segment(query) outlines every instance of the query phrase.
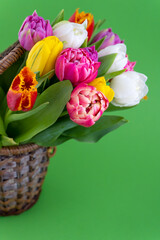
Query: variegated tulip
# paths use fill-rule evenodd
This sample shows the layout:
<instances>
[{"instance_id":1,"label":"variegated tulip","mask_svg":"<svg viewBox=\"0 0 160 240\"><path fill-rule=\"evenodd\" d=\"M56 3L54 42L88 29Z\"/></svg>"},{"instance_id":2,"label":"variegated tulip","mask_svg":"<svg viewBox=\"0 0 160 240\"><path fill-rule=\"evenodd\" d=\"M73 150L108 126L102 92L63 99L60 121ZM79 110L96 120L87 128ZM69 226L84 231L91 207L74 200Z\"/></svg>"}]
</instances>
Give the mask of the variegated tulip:
<instances>
[{"instance_id":1,"label":"variegated tulip","mask_svg":"<svg viewBox=\"0 0 160 240\"><path fill-rule=\"evenodd\" d=\"M28 67L24 67L20 72L14 79L9 90L7 94L7 103L10 110L15 111L28 111L32 109L37 97L37 90L36 86L38 83L36 80L36 76Z\"/></svg>"}]
</instances>

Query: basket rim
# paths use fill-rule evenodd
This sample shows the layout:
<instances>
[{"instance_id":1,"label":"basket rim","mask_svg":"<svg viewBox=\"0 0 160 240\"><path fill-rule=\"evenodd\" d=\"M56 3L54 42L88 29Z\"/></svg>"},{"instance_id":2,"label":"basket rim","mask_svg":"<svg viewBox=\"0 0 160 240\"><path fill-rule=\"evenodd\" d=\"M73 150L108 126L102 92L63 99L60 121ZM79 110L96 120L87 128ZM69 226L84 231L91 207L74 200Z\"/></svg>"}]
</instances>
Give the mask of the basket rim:
<instances>
[{"instance_id":1,"label":"basket rim","mask_svg":"<svg viewBox=\"0 0 160 240\"><path fill-rule=\"evenodd\" d=\"M18 40L14 43L1 53L0 54L0 75L1 75L12 65L25 53L25 49L21 46Z\"/></svg>"},{"instance_id":2,"label":"basket rim","mask_svg":"<svg viewBox=\"0 0 160 240\"><path fill-rule=\"evenodd\" d=\"M31 144L25 144L13 146L5 146L0 149L0 155L6 156L11 155L16 155L28 153L38 149L39 148L43 148L43 147L33 143L29 143Z\"/></svg>"}]
</instances>

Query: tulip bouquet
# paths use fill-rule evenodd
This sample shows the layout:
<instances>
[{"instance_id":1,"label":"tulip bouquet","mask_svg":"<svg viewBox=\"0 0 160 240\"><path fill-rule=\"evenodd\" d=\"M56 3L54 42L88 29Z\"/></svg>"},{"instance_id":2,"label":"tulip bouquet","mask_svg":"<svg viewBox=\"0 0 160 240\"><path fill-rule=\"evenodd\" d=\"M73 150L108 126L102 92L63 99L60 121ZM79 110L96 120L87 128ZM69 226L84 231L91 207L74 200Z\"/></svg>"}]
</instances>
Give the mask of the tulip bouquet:
<instances>
[{"instance_id":1,"label":"tulip bouquet","mask_svg":"<svg viewBox=\"0 0 160 240\"><path fill-rule=\"evenodd\" d=\"M143 74L134 71L135 62L130 62L126 50L126 44L109 28L97 32L104 22L100 20L95 24L93 15L89 13L81 12L77 9L73 15L68 20L64 20L64 10L61 11L52 23L37 15L36 10L32 15L27 17L20 28L18 36L19 42L25 51L21 58L0 75L0 147L31 143L35 143L41 146L56 146L63 143L68 140L73 139L80 141L91 142L96 142L106 134L127 122L123 117L108 114L112 111L120 110L132 107L140 103L141 100L147 98L148 87L146 85L147 77Z\"/></svg>"}]
</instances>

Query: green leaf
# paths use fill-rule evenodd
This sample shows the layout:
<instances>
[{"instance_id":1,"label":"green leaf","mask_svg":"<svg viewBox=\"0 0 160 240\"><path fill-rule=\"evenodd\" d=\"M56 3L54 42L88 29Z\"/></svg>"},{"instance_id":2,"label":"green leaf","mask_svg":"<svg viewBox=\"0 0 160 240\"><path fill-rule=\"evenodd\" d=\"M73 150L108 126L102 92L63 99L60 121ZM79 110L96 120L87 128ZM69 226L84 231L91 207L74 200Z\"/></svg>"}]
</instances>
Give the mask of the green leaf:
<instances>
[{"instance_id":1,"label":"green leaf","mask_svg":"<svg viewBox=\"0 0 160 240\"><path fill-rule=\"evenodd\" d=\"M42 83L44 83L49 77L50 76L54 73L54 70L51 70L51 71L44 75L40 77L36 77L36 78L38 82L38 85L37 83L36 88L40 87ZM39 73L40 72L36 73L39 74Z\"/></svg>"},{"instance_id":2,"label":"green leaf","mask_svg":"<svg viewBox=\"0 0 160 240\"><path fill-rule=\"evenodd\" d=\"M64 9L62 9L55 19L52 23L51 25L52 27L59 22L64 20Z\"/></svg>"},{"instance_id":3,"label":"green leaf","mask_svg":"<svg viewBox=\"0 0 160 240\"><path fill-rule=\"evenodd\" d=\"M2 88L0 86L0 114L2 117L3 119L3 115L2 112L3 114L2 107L3 109L3 104L5 96L5 94Z\"/></svg>"},{"instance_id":4,"label":"green leaf","mask_svg":"<svg viewBox=\"0 0 160 240\"><path fill-rule=\"evenodd\" d=\"M105 112L105 113L114 111L118 111L130 109L136 107L137 105L129 107L119 107L115 106L111 103L110 102L109 106Z\"/></svg>"},{"instance_id":5,"label":"green leaf","mask_svg":"<svg viewBox=\"0 0 160 240\"><path fill-rule=\"evenodd\" d=\"M89 45L91 43L93 38L94 38L94 33L103 25L106 20L107 19L102 19L104 20L99 20L94 26L94 30L91 38L89 42Z\"/></svg>"},{"instance_id":6,"label":"green leaf","mask_svg":"<svg viewBox=\"0 0 160 240\"><path fill-rule=\"evenodd\" d=\"M127 70L125 69L122 70L110 73L106 73L104 77L105 77L106 81L108 80L108 81L113 78L121 74Z\"/></svg>"},{"instance_id":7,"label":"green leaf","mask_svg":"<svg viewBox=\"0 0 160 240\"><path fill-rule=\"evenodd\" d=\"M98 70L98 77L104 76L112 65L117 55L117 53L113 54L112 54L104 56L99 58L98 61L102 63L101 64Z\"/></svg>"},{"instance_id":8,"label":"green leaf","mask_svg":"<svg viewBox=\"0 0 160 240\"><path fill-rule=\"evenodd\" d=\"M1 87L0 88L0 107L2 104L2 102L5 96L5 93Z\"/></svg>"},{"instance_id":9,"label":"green leaf","mask_svg":"<svg viewBox=\"0 0 160 240\"><path fill-rule=\"evenodd\" d=\"M0 135L6 135L4 124L4 123L1 116L0 117Z\"/></svg>"},{"instance_id":10,"label":"green leaf","mask_svg":"<svg viewBox=\"0 0 160 240\"><path fill-rule=\"evenodd\" d=\"M25 119L32 116L33 115L37 113L46 107L49 103L50 102L47 102L42 104L36 108L34 108L31 110L27 112L21 112L13 113L12 111L12 114L8 115L5 120L5 125L7 129L8 124L14 121L17 121Z\"/></svg>"},{"instance_id":11,"label":"green leaf","mask_svg":"<svg viewBox=\"0 0 160 240\"><path fill-rule=\"evenodd\" d=\"M99 20L94 26L94 32L95 32L103 25L106 20L107 19L102 19L104 20Z\"/></svg>"},{"instance_id":12,"label":"green leaf","mask_svg":"<svg viewBox=\"0 0 160 240\"><path fill-rule=\"evenodd\" d=\"M87 47L88 39L87 37L83 43L80 48L86 48Z\"/></svg>"},{"instance_id":13,"label":"green leaf","mask_svg":"<svg viewBox=\"0 0 160 240\"><path fill-rule=\"evenodd\" d=\"M43 109L29 117L25 119L18 121L11 122L8 126L7 132L9 136L13 137L18 143L27 141L40 132L46 129L56 122L56 121L62 112L67 102L69 101L71 92L73 88L71 83L68 79L64 81L54 84L48 88L38 97L36 101L35 108L47 102L49 102L49 104Z\"/></svg>"},{"instance_id":14,"label":"green leaf","mask_svg":"<svg viewBox=\"0 0 160 240\"><path fill-rule=\"evenodd\" d=\"M90 45L89 46L89 47L94 46L95 46L95 48L98 52L98 50L106 38L105 36L104 38L103 38L96 42Z\"/></svg>"},{"instance_id":15,"label":"green leaf","mask_svg":"<svg viewBox=\"0 0 160 240\"><path fill-rule=\"evenodd\" d=\"M22 68L26 66L26 61L28 57L29 51L26 51L24 54L24 58L22 63L19 68L18 67L17 74L16 75L20 73L18 72L20 72Z\"/></svg>"},{"instance_id":16,"label":"green leaf","mask_svg":"<svg viewBox=\"0 0 160 240\"><path fill-rule=\"evenodd\" d=\"M103 136L119 127L127 122L123 117L117 116L103 116L91 127L87 128L80 126L78 126L63 133L63 136L69 137L75 139L79 141L86 142L96 142L102 138Z\"/></svg>"},{"instance_id":17,"label":"green leaf","mask_svg":"<svg viewBox=\"0 0 160 240\"><path fill-rule=\"evenodd\" d=\"M55 140L57 141L55 141L53 146L57 146L60 145L69 140L72 140L70 139L72 138L68 137L61 135L60 137Z\"/></svg>"},{"instance_id":18,"label":"green leaf","mask_svg":"<svg viewBox=\"0 0 160 240\"><path fill-rule=\"evenodd\" d=\"M32 138L30 141L31 142L35 143L39 145L48 147L51 146L55 146L55 142L60 135L67 130L73 128L77 126L77 124L70 120L69 116L66 116L59 118L56 123L55 122L52 126L41 132Z\"/></svg>"},{"instance_id":19,"label":"green leaf","mask_svg":"<svg viewBox=\"0 0 160 240\"><path fill-rule=\"evenodd\" d=\"M2 87L5 92L6 93L7 93L10 86L13 80L17 74L17 72L19 68L23 62L25 57L25 53L13 64L1 75L0 76L0 87Z\"/></svg>"},{"instance_id":20,"label":"green leaf","mask_svg":"<svg viewBox=\"0 0 160 240\"><path fill-rule=\"evenodd\" d=\"M18 144L13 140L15 139L11 138L10 138L6 136L0 136L0 139L2 146L13 146Z\"/></svg>"}]
</instances>

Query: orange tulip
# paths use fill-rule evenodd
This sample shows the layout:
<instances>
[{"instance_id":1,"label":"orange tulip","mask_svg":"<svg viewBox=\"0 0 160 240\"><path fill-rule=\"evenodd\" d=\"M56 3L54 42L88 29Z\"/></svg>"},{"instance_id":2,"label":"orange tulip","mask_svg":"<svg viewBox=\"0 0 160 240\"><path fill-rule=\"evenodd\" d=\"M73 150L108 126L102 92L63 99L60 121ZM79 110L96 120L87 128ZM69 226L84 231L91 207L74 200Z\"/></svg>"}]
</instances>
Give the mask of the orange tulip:
<instances>
[{"instance_id":1,"label":"orange tulip","mask_svg":"<svg viewBox=\"0 0 160 240\"><path fill-rule=\"evenodd\" d=\"M87 19L88 25L87 24L87 29L86 29L88 32L88 41L89 41L93 33L94 27L94 19L92 14L90 13L85 13L84 11L80 13L79 12L77 8L75 12L70 18L69 21L72 22L78 23L81 24Z\"/></svg>"}]
</instances>

